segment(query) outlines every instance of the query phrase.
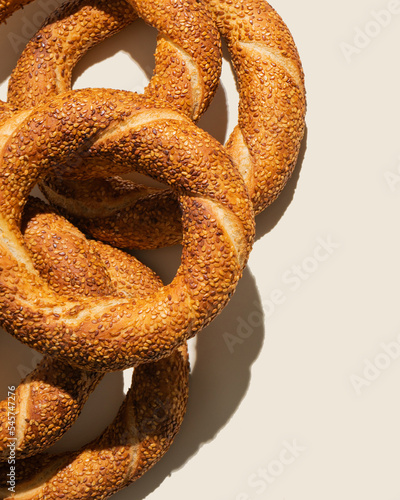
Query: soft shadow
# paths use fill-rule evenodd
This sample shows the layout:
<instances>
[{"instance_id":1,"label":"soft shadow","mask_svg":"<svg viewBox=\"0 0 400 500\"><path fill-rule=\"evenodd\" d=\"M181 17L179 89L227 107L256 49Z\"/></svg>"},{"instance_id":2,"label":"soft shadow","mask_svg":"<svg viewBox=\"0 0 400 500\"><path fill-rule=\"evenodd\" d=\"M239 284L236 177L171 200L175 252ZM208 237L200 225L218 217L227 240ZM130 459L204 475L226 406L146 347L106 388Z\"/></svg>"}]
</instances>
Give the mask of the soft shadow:
<instances>
[{"instance_id":1,"label":"soft shadow","mask_svg":"<svg viewBox=\"0 0 400 500\"><path fill-rule=\"evenodd\" d=\"M109 58L122 51L130 55L130 58L138 64L144 72L149 80L152 76L154 68L154 55L156 48L156 40L157 30L150 26L140 19L138 19L131 25L126 28L121 32L92 49L85 55L75 68L73 74L73 87L78 78L87 70L91 67ZM222 85L219 85L218 89L207 111L198 122L198 126L207 132L223 144L226 139L228 119L228 112L226 92ZM224 48L224 58L229 58L228 52ZM129 67L126 71L130 71Z\"/></svg>"},{"instance_id":2,"label":"soft shadow","mask_svg":"<svg viewBox=\"0 0 400 500\"><path fill-rule=\"evenodd\" d=\"M292 202L300 176L301 170L307 147L307 136L308 132L306 127L295 168L291 176L282 192L276 200L260 214L256 218L256 240L261 239L266 234L270 232L278 223Z\"/></svg>"},{"instance_id":3,"label":"soft shadow","mask_svg":"<svg viewBox=\"0 0 400 500\"><path fill-rule=\"evenodd\" d=\"M206 112L197 123L199 127L207 132L222 144L224 144L226 140L228 121L228 104L225 90L223 86L219 85L216 93L209 107Z\"/></svg>"},{"instance_id":4,"label":"soft shadow","mask_svg":"<svg viewBox=\"0 0 400 500\"><path fill-rule=\"evenodd\" d=\"M90 396L80 415L72 427L63 436L56 444L46 450L50 453L55 454L61 453L66 451L77 450L91 441L97 438L104 430L114 420L125 397L124 390L123 372L119 371L118 372L108 373Z\"/></svg>"},{"instance_id":5,"label":"soft shadow","mask_svg":"<svg viewBox=\"0 0 400 500\"><path fill-rule=\"evenodd\" d=\"M49 452L56 453L68 450L77 449L98 436L109 424L114 418L125 396L124 393L123 372L114 372L106 375L91 395L74 425L56 444L49 448ZM9 386L18 386L21 380L35 368L42 357L42 355L22 343L3 330L0 330L0 381L0 400L6 399Z\"/></svg>"},{"instance_id":6,"label":"soft shadow","mask_svg":"<svg viewBox=\"0 0 400 500\"><path fill-rule=\"evenodd\" d=\"M18 60L30 37L26 36L23 36L22 32L24 24L24 19L30 20L29 19L35 10L34 5L30 5L23 9L16 12L8 19L6 24L0 24L0 41L1 53L0 76L0 84L7 80L7 79L16 65Z\"/></svg>"},{"instance_id":7,"label":"soft shadow","mask_svg":"<svg viewBox=\"0 0 400 500\"><path fill-rule=\"evenodd\" d=\"M125 500L132 498L143 500L153 491L174 471L181 468L198 452L202 445L213 440L233 416L244 398L250 385L252 365L258 357L264 341L264 325L261 301L254 278L247 269L238 285L237 290L226 309L204 331L199 333L196 339L196 359L190 376L190 392L187 413L180 432L168 453L160 462L127 490L121 492L114 497L117 500ZM242 338L241 342L231 346L231 353L223 336L226 332L240 339L239 333L246 334L247 338ZM249 317L253 322L254 328L249 325ZM248 329L244 327L244 323L248 325ZM257 317L257 323L253 320Z\"/></svg>"},{"instance_id":8,"label":"soft shadow","mask_svg":"<svg viewBox=\"0 0 400 500\"><path fill-rule=\"evenodd\" d=\"M222 144L225 144L228 138L228 108L229 110L228 100L224 86L220 82L214 97L205 113L198 122L198 126L207 132ZM224 40L221 40L222 50L223 64L228 64L232 69L232 63L228 49Z\"/></svg>"},{"instance_id":9,"label":"soft shadow","mask_svg":"<svg viewBox=\"0 0 400 500\"><path fill-rule=\"evenodd\" d=\"M0 379L2 383L0 385L0 400L7 398L7 390L8 386L16 386L20 383L21 379L33 370L42 357L40 354L23 344L8 333L0 328Z\"/></svg>"}]
</instances>

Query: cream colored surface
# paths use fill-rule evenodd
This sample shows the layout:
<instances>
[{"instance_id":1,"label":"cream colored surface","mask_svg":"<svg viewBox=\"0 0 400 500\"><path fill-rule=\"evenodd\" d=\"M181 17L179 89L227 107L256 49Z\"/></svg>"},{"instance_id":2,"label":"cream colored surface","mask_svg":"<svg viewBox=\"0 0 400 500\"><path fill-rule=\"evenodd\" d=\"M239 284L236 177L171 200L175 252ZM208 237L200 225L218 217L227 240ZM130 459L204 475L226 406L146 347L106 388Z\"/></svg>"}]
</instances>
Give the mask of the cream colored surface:
<instances>
[{"instance_id":1,"label":"cream colored surface","mask_svg":"<svg viewBox=\"0 0 400 500\"><path fill-rule=\"evenodd\" d=\"M257 240L247 270L229 306L192 344L192 378L189 408L182 430L167 456L135 485L113 497L117 500L163 500L167 499L216 500L400 500L400 487L398 483L400 434L398 394L400 383L400 358L390 358L387 368L367 371L367 366L384 364L385 347L396 344L400 328L399 298L400 254L399 218L400 212L400 183L396 183L400 162L400 98L399 94L400 68L398 61L400 14L392 14L385 27L378 23L379 13L390 8L391 2L338 0L334 5L315 1L278 0L271 2L291 29L303 61L308 99L307 133L301 162L281 198L257 218ZM93 85L139 90L144 87L155 44L154 31L143 27L125 32L93 52L79 66L75 88ZM97 435L111 420L124 390L122 374L110 374L96 391L77 428L69 433L68 446L85 442ZM200 124L223 142L236 123L237 97L228 65L224 65L224 85ZM0 335L1 395L5 398L8 384L19 382L18 367L31 367L33 353L6 335ZM22 37L20 22L31 19L40 8L28 7L0 30L2 54L0 98L6 99L6 80L18 58L7 35L13 32ZM177 260L177 249L142 254L144 258L169 279ZM367 381L358 394L354 385L357 376ZM357 49L347 62L344 43ZM137 51L142 70L130 61ZM374 32L376 36L361 37L360 33Z\"/></svg>"}]
</instances>

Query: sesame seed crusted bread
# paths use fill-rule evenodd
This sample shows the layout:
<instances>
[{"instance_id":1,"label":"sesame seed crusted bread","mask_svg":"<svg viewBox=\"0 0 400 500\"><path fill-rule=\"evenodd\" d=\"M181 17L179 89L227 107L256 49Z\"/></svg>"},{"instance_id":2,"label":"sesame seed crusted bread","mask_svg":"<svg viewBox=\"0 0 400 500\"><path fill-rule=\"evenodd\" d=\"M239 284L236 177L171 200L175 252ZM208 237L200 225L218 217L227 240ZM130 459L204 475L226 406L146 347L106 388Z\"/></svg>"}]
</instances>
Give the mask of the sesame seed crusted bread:
<instances>
[{"instance_id":1,"label":"sesame seed crusted bread","mask_svg":"<svg viewBox=\"0 0 400 500\"><path fill-rule=\"evenodd\" d=\"M149 364L139 366L134 370L131 387L115 419L99 437L76 452L68 452L60 455L40 454L28 459L17 461L15 494L9 492L5 479L9 470L9 465L0 466L0 498L5 499L12 498L22 500L56 500L60 498L71 500L104 500L136 480L161 459L169 448L182 423L187 403L189 370L187 352L184 347L180 347L168 357Z\"/></svg>"},{"instance_id":2,"label":"sesame seed crusted bread","mask_svg":"<svg viewBox=\"0 0 400 500\"><path fill-rule=\"evenodd\" d=\"M0 225L0 324L17 338L40 352L56 356L75 366L95 371L108 371L126 368L166 356L209 323L225 306L234 291L247 260L254 236L254 218L251 203L242 179L223 147L209 135L195 126L191 120L151 99L122 91L89 89L60 94L48 104L13 115L0 130L0 201L2 208ZM137 170L167 184L176 191L182 208L183 246L181 264L173 281L145 298L132 299L109 296L77 299L58 294L40 277L24 244L20 230L22 208L30 191L40 178L56 172L60 167L66 176L85 179L94 174L109 175ZM77 154L84 158L87 167L83 172L76 158Z\"/></svg>"},{"instance_id":3,"label":"sesame seed crusted bread","mask_svg":"<svg viewBox=\"0 0 400 500\"><path fill-rule=\"evenodd\" d=\"M300 59L290 32L276 11L264 0L240 0L236 2L214 0L203 3L227 43L236 72L240 99L239 108L239 121L225 147L242 175L251 196L255 212L259 213L274 201L283 189L295 166L305 126L305 100L304 77ZM42 190L52 204L59 207L83 230L94 237L120 247L151 248L173 244L181 241L180 212L175 194L169 190L158 190L116 178L105 178L82 182L71 181L59 175L42 183ZM76 31L83 40L89 38L90 26L85 23L83 29L78 21L84 11L77 2L73 17L66 18L62 12L56 14L32 40L24 52L11 78L8 101L18 107L35 105L38 97L51 96L70 87L70 75L75 59L71 57L67 71L62 76L60 71L54 72L52 66L65 58L64 30L70 35ZM154 3L137 1L132 3L143 18L169 35L160 35L155 61L168 57L164 42L170 38L170 28L174 34L174 42L168 46L179 50L180 44L187 55L184 66L188 68L196 67L198 71L191 70L192 95L204 95L204 85L209 83L208 73L201 72L202 67L209 68L218 50L215 44L208 43L204 58L196 57L197 53L188 54L187 37L179 38L174 32L182 33L173 21L171 28L162 19L170 20L170 16L162 17L169 2ZM194 120L198 117L199 100L184 99L188 79L178 71L167 72L156 64L155 74L144 94L164 99L166 103L183 111ZM76 58L81 57L87 46L76 44ZM211 40L205 36L205 28L195 34L206 40L203 45ZM179 89L179 94L170 99L171 89ZM50 37L49 32L57 33L57 37ZM215 70L210 81L214 82ZM213 31L212 41L217 38Z\"/></svg>"},{"instance_id":4,"label":"sesame seed crusted bread","mask_svg":"<svg viewBox=\"0 0 400 500\"><path fill-rule=\"evenodd\" d=\"M0 324L17 338L46 355L41 365L16 389L20 406L17 492L12 499L107 498L142 475L165 454L181 424L186 406L188 386L188 362L185 341L210 323L229 300L245 267L254 237L254 216L276 199L293 170L304 130L305 97L303 72L293 39L279 15L263 0L117 0L110 5L104 0L71 0L53 14L27 46L10 80L8 102L0 105ZM92 89L71 92L71 73L77 61L91 48L135 20L139 16L158 29L155 73L142 97L121 91ZM76 452L54 456L44 453L28 458L56 441L74 422L88 396L105 372L135 366L132 386L113 424L97 439ZM221 64L220 34L225 38L237 76L240 99L239 123L224 147L193 124L207 108L217 87ZM153 248L181 242L183 247L181 264L171 284L163 285L154 273L124 252L87 238L54 210L28 196L35 183L40 183L49 200L89 235L121 247ZM135 170L168 185L162 190L140 186L116 176ZM0 22L31 0L13 2L0 0ZM0 462L5 443L4 408L0 402ZM0 498L9 498L4 479L8 470L0 465Z\"/></svg>"},{"instance_id":5,"label":"sesame seed crusted bread","mask_svg":"<svg viewBox=\"0 0 400 500\"><path fill-rule=\"evenodd\" d=\"M15 391L16 428L15 443L15 456L17 460L34 455L54 444L72 425L80 413L89 396L103 376L103 373L91 372L77 369L52 357L46 357L19 385ZM7 462L10 455L10 437L8 425L8 401L3 399L0 403L0 462Z\"/></svg>"},{"instance_id":6,"label":"sesame seed crusted bread","mask_svg":"<svg viewBox=\"0 0 400 500\"><path fill-rule=\"evenodd\" d=\"M131 387L114 421L98 438L77 451L54 455L47 453L38 454L63 435L76 418L88 396L104 374L75 369L53 358L45 358L41 365L16 389L16 489L11 495L6 479L10 469L7 461L0 469L0 498L47 499L67 498L84 499L108 498L140 477L166 453L181 425L187 404L189 367L186 348L182 346L167 358L135 369ZM162 284L155 274L134 258L99 242L87 241L83 235L40 201L31 199L24 215L23 227L24 239L42 277L47 276L55 289L89 296L105 294L104 280L109 288L108 293L129 296L146 295L150 289L159 288ZM0 403L0 449L7 448L0 457L6 461L9 456L7 418ZM83 260L82 253L88 264L81 272L75 272L78 260ZM56 281L49 271L49 267L59 273ZM21 458L35 454L30 460ZM53 241L57 241L57 250L54 249ZM75 277L75 283L71 283L70 277Z\"/></svg>"},{"instance_id":7,"label":"sesame seed crusted bread","mask_svg":"<svg viewBox=\"0 0 400 500\"><path fill-rule=\"evenodd\" d=\"M122 297L145 297L162 286L161 280L148 268L132 256L95 241L89 241L78 230L40 200L30 198L24 212L22 230L25 244L40 275L56 292L69 296L84 296L89 297L111 295ZM37 453L53 444L69 429L79 415L88 397L105 374L74 368L57 358L45 357L35 370L25 378L17 388L15 393L16 417L16 458L26 457ZM7 460L9 453L9 434L7 426L7 399L0 403L0 460Z\"/></svg>"},{"instance_id":8,"label":"sesame seed crusted bread","mask_svg":"<svg viewBox=\"0 0 400 500\"><path fill-rule=\"evenodd\" d=\"M20 109L30 109L43 101L71 88L72 70L81 57L91 48L121 30L139 16L159 31L156 48L154 73L145 91L145 95L155 96L169 106L180 111L193 120L197 120L207 108L218 86L221 69L221 48L220 35L209 13L202 4L194 0L130 1L120 0L111 3L105 0L76 0L65 4L47 19L44 25L28 44L11 76L8 94L8 103ZM116 177L83 182L63 179L61 173L55 177L41 183L42 189L52 200L57 195L50 186L58 182L63 192L74 191L74 208L79 204L77 191L83 190L83 196L98 200L97 207L102 215L108 212L114 216L108 221L113 226L107 229L107 220L103 224L99 221L102 232L115 234L113 240L102 239L122 248L129 246L143 248L173 244L182 239L181 217L177 197L173 190L160 190L137 184ZM88 210L87 204L83 201L82 210Z\"/></svg>"},{"instance_id":9,"label":"sesame seed crusted bread","mask_svg":"<svg viewBox=\"0 0 400 500\"><path fill-rule=\"evenodd\" d=\"M138 477L150 466L161 457L171 442L183 415L185 404L185 390L180 390L181 397L173 397L175 405L173 416L177 423L162 434L155 436L156 443L150 441L150 447L146 447L149 436L143 436L139 452L137 442L127 448L123 441L126 436L116 421L99 441L102 450L92 454L93 443L80 452L61 457L36 457L31 461L19 461L18 470L26 472L28 482L20 485L18 494L23 498L51 498L65 491L65 485L73 484L77 486L68 492L68 498L105 498ZM83 243L85 252L84 258L80 259L82 248L81 242L76 242L76 231L48 209L44 209L45 213L35 214L26 226L22 225L25 245L31 256L35 268L41 277L46 277L49 287L59 294L76 297L77 292L87 296L93 295L104 296L110 293L109 284L101 269L93 259L88 259L88 242ZM42 409L41 415L33 414L23 439L19 440L21 451L19 457L39 451L50 444L64 432L73 420L70 414L77 415L82 405L73 401L74 405L68 416L60 412L61 402L54 407L54 401L63 399L62 387L57 387L57 377L65 380L57 369L63 365L56 366L58 359L46 358L48 365L42 364L21 387L25 389L25 395L29 392L36 406L25 404L28 410L20 415L26 417L31 409ZM15 110L11 103L4 106L2 139L6 141L14 126L19 126L30 114L23 113L9 120ZM93 377L95 385L102 374L77 369L73 379L81 382L84 377ZM37 429L43 429L49 420L56 423L57 434L43 436ZM158 424L153 405L151 413L140 426L148 432L147 427ZM42 381L38 388L33 386L31 379L35 381L41 369L49 379L47 387ZM63 241L57 241L58 251L52 256L46 243L56 236ZM85 399L90 390L82 386L75 387L77 398ZM110 446L107 436L112 433L119 441L114 438L111 459L103 448ZM59 254L70 254L71 246L75 252L66 264ZM127 280L122 288L120 272L118 278L119 289L128 287L132 280ZM181 376L178 380L183 388L187 388L187 378ZM100 475L105 478L100 486L97 467L100 462ZM88 262L91 267L90 280L86 279ZM54 466L45 467L50 462L60 468L55 474ZM91 247L95 246L106 247L100 243L90 242ZM22 436L25 427L19 423L18 427ZM45 469L38 473L38 460ZM143 368L139 367L136 371L139 377ZM150 383L155 378L149 371ZM73 370L67 365L65 374ZM49 481L46 474L55 475ZM121 261L121 255L117 255L119 266ZM177 356L176 351L171 355L171 359ZM131 463L135 456L135 468ZM18 484L24 478L17 477ZM170 392L175 387L171 382ZM68 252L64 250L67 241ZM109 260L115 254L110 252ZM131 296L125 293L125 299ZM160 362L169 362L169 358ZM126 456L125 462L120 456ZM135 280L138 274L135 269Z\"/></svg>"},{"instance_id":10,"label":"sesame seed crusted bread","mask_svg":"<svg viewBox=\"0 0 400 500\"><path fill-rule=\"evenodd\" d=\"M164 100L164 104L179 110L195 121L204 113L213 97L218 86L221 69L221 45L220 36L210 14L203 5L195 0L117 0L110 2L103 0L73 0L65 3L48 17L43 26L27 45L18 63L11 76L8 94L8 103L20 109L25 109L39 105L45 99L71 89L72 70L80 59L93 47L120 31L139 17L158 30L154 72L145 93Z\"/></svg>"}]
</instances>

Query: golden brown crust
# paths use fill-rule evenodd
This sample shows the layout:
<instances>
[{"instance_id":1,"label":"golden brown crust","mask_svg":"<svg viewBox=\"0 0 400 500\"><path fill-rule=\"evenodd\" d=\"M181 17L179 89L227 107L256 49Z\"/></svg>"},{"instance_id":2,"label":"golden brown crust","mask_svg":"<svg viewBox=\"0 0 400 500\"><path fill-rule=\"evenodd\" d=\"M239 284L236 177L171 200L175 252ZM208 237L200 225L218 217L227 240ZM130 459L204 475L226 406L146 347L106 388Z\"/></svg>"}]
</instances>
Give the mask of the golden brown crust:
<instances>
[{"instance_id":1,"label":"golden brown crust","mask_svg":"<svg viewBox=\"0 0 400 500\"><path fill-rule=\"evenodd\" d=\"M30 456L40 452L55 443L71 426L79 415L89 396L103 376L104 374L76 369L56 359L50 358L45 358L34 371L25 378L15 390L15 411L16 415L15 430L15 457L20 458ZM3 400L0 404L0 461L7 461L10 456L10 434L8 426L8 407L9 401Z\"/></svg>"},{"instance_id":2,"label":"golden brown crust","mask_svg":"<svg viewBox=\"0 0 400 500\"><path fill-rule=\"evenodd\" d=\"M219 34L207 10L195 0L159 0L151 2L144 0L118 0L111 2L104 0L73 0L65 4L48 18L44 25L28 44L11 76L8 95L8 103L24 109L38 105L45 99L71 89L72 70L83 55L94 46L121 30L139 16L159 30L155 59L154 74L144 94L151 96L156 96L172 107L196 120L206 110L218 86L221 67L221 47Z\"/></svg>"},{"instance_id":3,"label":"golden brown crust","mask_svg":"<svg viewBox=\"0 0 400 500\"><path fill-rule=\"evenodd\" d=\"M101 436L78 451L66 453L56 456L42 454L29 459L17 461L16 468L16 493L9 496L5 480L9 466L0 467L0 498L17 498L21 500L55 500L63 496L78 500L96 500L108 498L137 479L156 463L166 453L181 425L187 405L189 368L186 348L182 347L178 349L167 358L139 367L134 371L131 387L113 423L105 430Z\"/></svg>"},{"instance_id":4,"label":"golden brown crust","mask_svg":"<svg viewBox=\"0 0 400 500\"><path fill-rule=\"evenodd\" d=\"M239 123L226 144L227 150L242 173L251 196L256 214L260 212L275 200L282 190L291 174L296 163L305 125L305 95L303 70L293 39L287 27L273 8L265 0L239 1L212 0L204 4L211 14L222 35L226 40L237 75L240 96ZM138 200L136 188L132 187L133 196L129 205L125 195L122 209L116 208L115 200L118 195L112 182L103 181L102 189L106 196L103 205L103 215L99 217L98 211L90 196L96 186L91 181L81 184L74 190L72 181L68 186L59 179L41 187L49 200L74 217L73 221L92 236L122 247L149 248L180 242L179 212L173 195L160 191L160 207L153 189L145 196L145 187L140 187L143 196ZM156 96L165 97L164 88L177 88L177 82L157 67L154 81L164 81L159 85L150 84L146 91ZM131 226L144 216L146 223L135 233L122 231L121 220ZM159 11L152 22L162 24L162 15L166 11L165 3L160 0L157 4ZM149 18L153 13L153 4L134 2ZM47 93L46 86L37 85L31 81L24 81L28 89L34 87L35 91ZM185 87L184 75L174 69L181 82L180 88ZM181 44L187 49L187 39L183 37L174 43ZM180 99L172 99L171 104L181 109ZM19 61L22 69L30 50ZM198 93L202 92L201 78L197 81ZM46 50L57 52L60 47L50 47ZM166 201L171 202L171 208L166 212ZM19 76L11 86L18 83ZM112 199L115 203L107 204Z\"/></svg>"},{"instance_id":5,"label":"golden brown crust","mask_svg":"<svg viewBox=\"0 0 400 500\"><path fill-rule=\"evenodd\" d=\"M175 111L166 109L154 96L165 98L168 104L195 120L204 111L216 87L215 68L210 72L206 61L217 61L220 49L217 30L206 31L210 17L198 1L146 1L114 2L111 7L101 0L71 1L30 44L12 78L8 105L4 105L0 125L0 202L3 208L0 225L0 321L19 339L41 351L56 355L41 375L51 386L39 385L38 393L30 391L38 405L26 405L32 416L26 439L43 445L39 419L50 414L47 403L56 395L59 372L48 373L58 362L105 371L136 365L133 385L115 421L100 438L75 453L53 457L46 455L18 462L19 499L59 498L68 484L68 498L107 498L142 474L166 452L181 423L186 405L188 370L186 352L179 345L209 323L229 300L246 262L254 234L253 217L278 196L294 166L304 128L305 97L302 68L291 35L275 11L264 0L213 1L204 3L228 44L238 77L240 97L239 121L225 149ZM161 30L157 45L156 71L143 99L121 92L99 90L71 92L54 97L69 89L72 67L85 51L135 18L137 13ZM127 239L142 247L183 241L182 263L173 282L164 288L158 283L147 293L148 272L133 268L127 255L97 242L87 241L80 232L53 212L34 208L20 233L21 210L33 184L55 175L64 177L67 181L50 180L46 191L67 210L78 196L74 179L89 180L95 173L108 179L95 180L110 201L100 226L97 216L102 203L85 203L94 184L79 198L78 219L84 210L97 218L82 226L99 228L96 236L106 240L110 233L118 245L125 246ZM145 173L168 185L169 189L142 197L143 188L107 176L129 171L134 163L140 173ZM201 16L185 25L200 45L192 45L178 28L188 22L186 8ZM73 373L81 381L72 399L85 398L90 389L83 384L81 368ZM69 61L51 58L53 41L57 38ZM123 228L132 216L141 221L140 236ZM61 403L57 423L60 430L71 405ZM174 30L165 29L161 18L172 18ZM31 111L14 111L37 105L48 97L48 103ZM154 231L154 213L160 218L162 230ZM84 34L94 30L93 39L86 39Z\"/></svg>"},{"instance_id":6,"label":"golden brown crust","mask_svg":"<svg viewBox=\"0 0 400 500\"><path fill-rule=\"evenodd\" d=\"M115 289L106 268L99 255L94 249L89 241L70 223L60 216L56 212L39 201L31 199L25 210L22 223L22 231L26 248L30 253L34 267L56 293L72 298L76 296L103 296L112 294Z\"/></svg>"},{"instance_id":7,"label":"golden brown crust","mask_svg":"<svg viewBox=\"0 0 400 500\"><path fill-rule=\"evenodd\" d=\"M207 4L214 17L216 23L227 43L237 75L240 96L238 129L234 131L227 144L228 151L235 159L240 155L249 156L251 166L246 181L257 214L274 201L284 187L294 168L304 132L305 100L304 77L301 62L291 34L281 18L265 0L241 0L234 2L227 0L209 0Z\"/></svg>"},{"instance_id":8,"label":"golden brown crust","mask_svg":"<svg viewBox=\"0 0 400 500\"><path fill-rule=\"evenodd\" d=\"M175 111L164 109L155 101L121 91L83 90L64 94L52 99L50 104L34 110L20 124L15 117L16 128L1 146L0 199L2 205L1 272L0 319L5 328L22 341L40 351L59 356L74 365L97 371L120 369L167 355L186 339L198 331L222 310L233 292L247 260L254 234L253 212L242 180L222 146ZM129 171L134 167L177 190L182 208L184 237L181 265L173 281L145 299L123 299L111 296L77 300L56 294L37 274L22 243L19 231L21 207L27 194L40 177L47 175L54 169L63 168L64 175L89 177L91 170L104 175ZM84 157L88 167L83 173L75 159L78 152Z\"/></svg>"},{"instance_id":9,"label":"golden brown crust","mask_svg":"<svg viewBox=\"0 0 400 500\"><path fill-rule=\"evenodd\" d=\"M179 110L196 120L207 108L218 86L221 67L221 50L219 34L208 12L201 3L191 0L149 2L140 0L129 2L122 0L111 3L104 0L76 0L66 4L52 15L26 47L11 77L8 95L8 101L22 109L35 106L44 100L71 88L72 69L78 61L91 47L111 36L139 16L159 30L155 59L154 75L145 91L145 95L156 96L167 105ZM175 193L170 191L158 193L157 199L148 188L140 187L144 193L132 208L133 197L127 207L97 225L100 233L96 236L96 225L91 220L92 237L103 239L122 248L129 246L142 248L173 244L181 240L182 232L179 210ZM47 184L42 182L42 189L52 198L54 183L49 179ZM86 188L89 200L98 185L88 182ZM84 211L86 206L92 207L92 201L86 200L80 204ZM109 190L111 186L104 182L104 190ZM64 209L71 210L71 205L68 201ZM111 197L116 198L118 191L112 191ZM105 236L110 233L115 236L111 240ZM89 229L82 224L81 228L88 233ZM75 183L77 191L83 183ZM68 186L62 184L64 193ZM126 227L136 228L127 232ZM74 181L69 181L70 187L74 185ZM63 210L63 198L60 206Z\"/></svg>"},{"instance_id":10,"label":"golden brown crust","mask_svg":"<svg viewBox=\"0 0 400 500\"><path fill-rule=\"evenodd\" d=\"M52 209L39 200L30 198L23 215L22 231L26 247L30 253L36 269L55 291L66 296L103 296L107 294L122 297L145 297L162 286L161 280L149 269L132 256L103 244L99 242L89 241L75 228ZM104 374L75 368L55 358L46 357L31 374L26 377L17 388L15 392L16 434L15 451L17 459L38 453L56 442L71 426L79 415L88 397ZM0 404L0 461L9 458L9 431L7 423L8 401L4 400Z\"/></svg>"},{"instance_id":11,"label":"golden brown crust","mask_svg":"<svg viewBox=\"0 0 400 500\"><path fill-rule=\"evenodd\" d=\"M130 5L124 0L110 2L91 0L75 0L64 3L57 11L58 15L50 15L45 24L26 46L20 58L21 64L15 67L10 79L8 95L8 104L16 106L20 109L27 109L41 104L45 98L70 89L73 69L83 55L100 42L117 33L136 19L137 15ZM62 49L62 54L54 55L47 48L54 45ZM54 20L59 20L57 27L53 29ZM68 17L70 22L64 22ZM79 16L75 16L78 9ZM29 81L35 82L33 86Z\"/></svg>"},{"instance_id":12,"label":"golden brown crust","mask_svg":"<svg viewBox=\"0 0 400 500\"><path fill-rule=\"evenodd\" d=\"M194 0L155 0L151 2L144 0L129 0L139 15L147 22L158 29L160 34L158 40L156 55L156 64L153 77L145 91L145 95L163 100L167 104L195 120L199 118L207 108L218 86L221 68L221 50L220 37L209 13L201 2Z\"/></svg>"}]
</instances>

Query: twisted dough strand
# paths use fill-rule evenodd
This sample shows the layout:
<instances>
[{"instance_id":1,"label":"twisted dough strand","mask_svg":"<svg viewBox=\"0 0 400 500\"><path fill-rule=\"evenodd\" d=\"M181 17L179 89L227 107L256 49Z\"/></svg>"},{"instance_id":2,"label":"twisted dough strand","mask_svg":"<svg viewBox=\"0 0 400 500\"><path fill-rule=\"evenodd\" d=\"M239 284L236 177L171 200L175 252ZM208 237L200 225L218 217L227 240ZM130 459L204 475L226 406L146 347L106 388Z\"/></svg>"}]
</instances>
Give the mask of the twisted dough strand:
<instances>
[{"instance_id":1,"label":"twisted dough strand","mask_svg":"<svg viewBox=\"0 0 400 500\"><path fill-rule=\"evenodd\" d=\"M186 408L189 369L186 348L179 348L168 357L135 369L132 380L132 385L114 421L103 433L100 437L76 452L69 452L55 456L43 454L16 463L16 494L10 495L4 482L9 466L0 468L0 497L4 499L15 498L22 500L55 500L67 495L67 499L86 500L99 500L108 498L140 477L166 453L181 425Z\"/></svg>"},{"instance_id":2,"label":"twisted dough strand","mask_svg":"<svg viewBox=\"0 0 400 500\"><path fill-rule=\"evenodd\" d=\"M194 0L116 0L111 3L104 0L74 0L66 3L49 16L44 25L26 46L18 64L12 73L9 86L8 99L9 104L20 109L25 109L39 105L45 99L71 89L72 71L79 60L93 47L120 31L139 17L158 30L154 72L145 93L149 96L156 97L195 120L206 110L217 88L221 71L221 45L219 33L208 11L198 2Z\"/></svg>"},{"instance_id":3,"label":"twisted dough strand","mask_svg":"<svg viewBox=\"0 0 400 500\"><path fill-rule=\"evenodd\" d=\"M16 423L15 448L17 458L27 457L38 453L55 443L72 425L80 413L90 394L105 374L77 369L55 359L47 357L17 386L15 393ZM0 461L7 461L10 455L10 438L8 426L8 401L3 399L0 403Z\"/></svg>"},{"instance_id":4,"label":"twisted dough strand","mask_svg":"<svg viewBox=\"0 0 400 500\"><path fill-rule=\"evenodd\" d=\"M264 0L240 0L233 2L229 0L207 0L207 5L214 18L217 25L228 46L236 72L240 95L238 124L227 142L227 151L235 159L248 187L253 203L255 212L259 213L277 198L294 169L304 131L305 99L304 77L301 62L294 42L289 30L277 12Z\"/></svg>"}]
</instances>

